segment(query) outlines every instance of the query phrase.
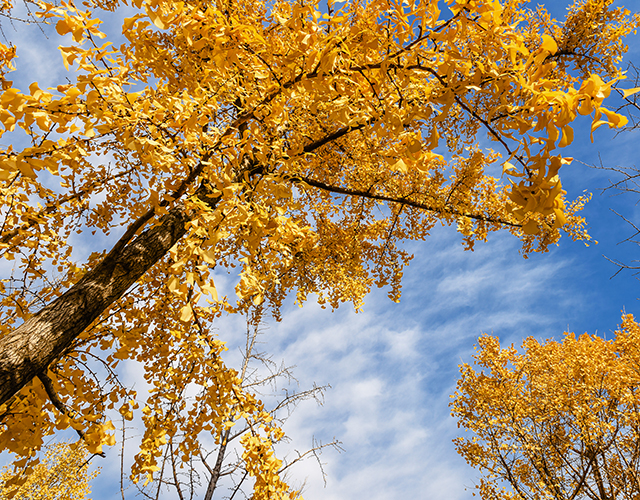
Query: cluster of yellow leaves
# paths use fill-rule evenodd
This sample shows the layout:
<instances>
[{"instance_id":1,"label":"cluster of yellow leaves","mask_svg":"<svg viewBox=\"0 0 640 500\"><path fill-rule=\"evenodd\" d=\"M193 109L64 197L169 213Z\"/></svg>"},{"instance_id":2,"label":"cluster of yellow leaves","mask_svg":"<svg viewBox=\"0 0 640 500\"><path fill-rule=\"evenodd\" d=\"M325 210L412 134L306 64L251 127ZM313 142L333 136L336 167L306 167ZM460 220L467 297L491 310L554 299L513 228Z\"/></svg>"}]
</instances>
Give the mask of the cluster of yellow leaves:
<instances>
[{"instance_id":1,"label":"cluster of yellow leaves","mask_svg":"<svg viewBox=\"0 0 640 500\"><path fill-rule=\"evenodd\" d=\"M8 47L4 44L0 44L0 81L2 85L3 90L7 88L10 84L10 82L6 82L5 76L8 71L15 69L11 62L16 54L16 50L15 46ZM0 11L2 8L0 5Z\"/></svg>"},{"instance_id":2,"label":"cluster of yellow leaves","mask_svg":"<svg viewBox=\"0 0 640 500\"><path fill-rule=\"evenodd\" d=\"M90 492L89 481L97 475L98 471L88 472L88 452L81 443L70 444L63 442L48 446L42 462L35 463L30 471L21 471L17 475L5 467L0 474L0 499L5 500L84 500ZM26 481L18 476L28 474ZM16 484L20 484L19 488Z\"/></svg>"},{"instance_id":3,"label":"cluster of yellow leaves","mask_svg":"<svg viewBox=\"0 0 640 500\"><path fill-rule=\"evenodd\" d=\"M477 488L482 499L529 499L636 498L640 492L637 474L640 469L640 391L640 328L631 315L625 315L614 339L608 340L587 334L577 337L567 332L561 342L549 340L541 343L531 337L525 340L520 354L513 347L501 348L497 338L486 335L480 338L475 360L480 373L466 363L460 367L461 375L451 407L460 427L472 433L472 437L459 437L455 442L457 450L469 463L481 471L482 479Z\"/></svg>"},{"instance_id":4,"label":"cluster of yellow leaves","mask_svg":"<svg viewBox=\"0 0 640 500\"><path fill-rule=\"evenodd\" d=\"M247 465L247 470L250 475L255 477L255 480L252 499L257 500L292 500L299 497L299 492L291 491L287 484L280 479L279 474L282 462L273 455L272 443L269 439L253 434L248 433L243 436L241 441L245 450L242 457L245 461Z\"/></svg>"},{"instance_id":5,"label":"cluster of yellow leaves","mask_svg":"<svg viewBox=\"0 0 640 500\"><path fill-rule=\"evenodd\" d=\"M16 462L17 467L29 464L28 459L35 456L44 436L55 433L56 430L62 430L71 427L77 430L86 429L85 442L88 450L92 453L102 453L102 445L114 445L114 436L106 433L114 428L110 421L101 422L104 417L95 413L97 409L88 405L91 399L86 397L95 389L91 380L85 381L80 373L74 373L70 370L70 374L87 384L77 390L69 380L64 388L58 380L54 380L54 387L59 388L58 394L65 396L72 395L85 405L75 405L78 409L71 414L55 411L42 385L37 379L27 386L10 406L3 405L3 419L6 426L11 428L11 432L1 432L0 437L0 447L24 458ZM103 412L103 408L97 410Z\"/></svg>"},{"instance_id":6,"label":"cluster of yellow leaves","mask_svg":"<svg viewBox=\"0 0 640 500\"><path fill-rule=\"evenodd\" d=\"M71 258L75 234L120 232L120 227L149 228L168 210L181 210L189 216L188 234L121 299L77 339L71 350L49 370L53 385L68 410L54 408L37 379L2 409L0 450L13 451L26 466L47 435L69 426L83 432L92 452L113 443L107 413L113 409L129 420L141 414L146 430L132 471L135 479L152 476L167 438L182 435L178 450L186 461L199 451L198 435L208 431L220 441L228 424L240 418L261 422L261 404L240 387L236 373L219 359L225 346L209 329L217 316L266 303L277 317L285 296L293 290L301 304L313 293L332 308L347 300L359 308L371 286L387 286L392 300L398 300L403 267L412 258L398 243L410 239L425 239L436 223L456 224L467 247L504 227L522 239L524 252L544 250L559 239L561 229L576 238L588 239L579 212L585 198L566 204L559 173L571 160L553 152L574 140L570 122L590 113L594 130L603 124L622 127L626 120L602 105L613 84L623 77L616 65L625 49L622 38L637 27L638 19L604 1L575 2L565 23L550 19L543 10L530 11L520 0L449 0L445 5L435 1L358 0L334 4L326 14L316 2L133 0L123 26L124 44L115 48L100 30L99 10L115 10L121 1L93 2L93 10L82 10L73 3L41 3L38 15L71 43L60 47L63 65L75 71L73 81L45 90L35 82L24 92L2 77L0 116L4 146L0 151L0 257L16 261L12 276L0 282L0 335L7 333L59 295L104 258L105 252L94 253L80 266ZM116 372L122 359L139 363L152 390L147 398L119 385ZM214 273L237 274L234 300L216 288ZM0 47L3 75L11 69L14 48ZM511 182L510 187L486 172L500 163ZM494 142L497 152L478 146L485 134ZM267 462L246 464L258 476Z\"/></svg>"}]
</instances>

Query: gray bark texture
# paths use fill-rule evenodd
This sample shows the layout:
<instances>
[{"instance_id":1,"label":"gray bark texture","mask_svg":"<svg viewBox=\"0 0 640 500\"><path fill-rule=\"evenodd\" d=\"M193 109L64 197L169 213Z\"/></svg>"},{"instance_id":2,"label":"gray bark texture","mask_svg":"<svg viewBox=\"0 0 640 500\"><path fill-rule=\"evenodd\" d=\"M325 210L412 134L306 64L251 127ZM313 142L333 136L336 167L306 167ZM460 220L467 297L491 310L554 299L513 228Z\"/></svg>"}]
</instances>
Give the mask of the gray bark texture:
<instances>
[{"instance_id":1,"label":"gray bark texture","mask_svg":"<svg viewBox=\"0 0 640 500\"><path fill-rule=\"evenodd\" d=\"M46 370L47 366L61 356L71 345L74 339L126 292L145 272L155 265L186 232L187 216L181 208L175 208L166 214L153 226L143 232L123 248L105 257L97 266L82 277L79 282L54 301L50 303L12 332L0 339L0 404L5 403L35 377Z\"/></svg>"}]
</instances>

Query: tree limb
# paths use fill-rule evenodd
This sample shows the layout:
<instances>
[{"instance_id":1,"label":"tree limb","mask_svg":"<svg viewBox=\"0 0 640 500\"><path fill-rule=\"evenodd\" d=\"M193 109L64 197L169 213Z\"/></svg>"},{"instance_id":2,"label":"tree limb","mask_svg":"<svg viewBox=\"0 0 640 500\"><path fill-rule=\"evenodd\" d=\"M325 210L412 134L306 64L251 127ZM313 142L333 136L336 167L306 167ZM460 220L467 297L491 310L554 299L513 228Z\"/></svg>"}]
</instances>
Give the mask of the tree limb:
<instances>
[{"instance_id":1,"label":"tree limb","mask_svg":"<svg viewBox=\"0 0 640 500\"><path fill-rule=\"evenodd\" d=\"M50 363L57 359L69 347L76 338L149 269L186 233L186 224L189 219L181 208L174 208L161 218L156 225L146 230L120 251L111 254L85 275L64 294L46 306L16 329L0 339L0 405L5 403L35 377L44 372Z\"/></svg>"}]
</instances>

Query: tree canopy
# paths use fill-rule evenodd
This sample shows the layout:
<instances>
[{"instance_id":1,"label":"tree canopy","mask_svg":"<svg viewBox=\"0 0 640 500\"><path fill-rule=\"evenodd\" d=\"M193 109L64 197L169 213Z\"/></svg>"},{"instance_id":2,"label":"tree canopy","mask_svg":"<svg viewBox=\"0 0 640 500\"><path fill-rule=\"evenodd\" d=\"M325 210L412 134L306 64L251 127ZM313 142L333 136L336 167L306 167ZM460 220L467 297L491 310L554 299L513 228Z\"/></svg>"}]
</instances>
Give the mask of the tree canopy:
<instances>
[{"instance_id":1,"label":"tree canopy","mask_svg":"<svg viewBox=\"0 0 640 500\"><path fill-rule=\"evenodd\" d=\"M626 315L613 340L606 340L598 336L566 334L562 340L541 342L529 337L522 344L523 353L518 353L514 347L501 348L497 338L488 335L480 338L476 357L479 373L469 365L463 364L452 409L462 428L472 432L472 436L457 438L456 445L459 453L473 466L479 468L483 476L477 487L482 499L532 498L577 499L634 499L640 491L638 472L640 465L640 396L638 392L640 360L640 328L631 315Z\"/></svg>"},{"instance_id":2,"label":"tree canopy","mask_svg":"<svg viewBox=\"0 0 640 500\"><path fill-rule=\"evenodd\" d=\"M47 447L44 459L39 464L34 464L33 471L25 482L19 475L13 474L5 466L0 474L0 497L4 500L11 498L18 500L84 500L89 492L89 481L97 475L98 471L88 472L89 455L82 442L71 444L64 442L60 442ZM17 490L13 487L16 483L21 485Z\"/></svg>"},{"instance_id":3,"label":"tree canopy","mask_svg":"<svg viewBox=\"0 0 640 500\"><path fill-rule=\"evenodd\" d=\"M244 440L247 469L258 478L255 495L295 495L280 479L270 445L282 434L256 397L244 389L237 373L220 360L225 345L211 330L217 316L265 306L278 318L285 297L292 292L300 305L313 293L321 304L333 307L351 301L357 309L372 286L388 287L390 299L399 300L402 272L411 257L401 243L426 238L436 223L456 225L467 248L504 228L522 240L522 252L544 251L565 232L575 239L589 239L579 212L587 198L565 199L559 173L571 161L559 151L573 141L572 121L588 115L593 128L625 126L626 118L605 107L604 101L623 74L618 67L625 49L624 36L637 28L638 18L608 1L575 2L564 21L553 20L542 6L532 10L521 0L450 0L443 12L438 1L381 0L319 3L303 1L132 1L136 13L122 22L123 44L116 48L101 30L100 11L114 11L125 2L96 0L83 5L38 3L36 15L60 35L62 63L74 71L72 81L44 90L35 82L21 91L9 79L17 47L1 45L0 119L5 146L0 152L0 253L15 264L11 275L0 283L0 448L17 454L16 467L27 467L46 436L73 426L95 454L115 441L108 413L117 409L126 419L140 413L146 429L132 470L133 478L152 477L167 436L183 435L179 450L186 461L199 450L198 435L210 431L219 442L237 417L251 422L252 433ZM141 364L152 390L147 398L118 383L117 368L124 360ZM114 238L114 244L77 262L72 253L80 237L88 246L96 230ZM216 273L239 273L233 297L215 287ZM184 392L195 387L198 397L187 403Z\"/></svg>"}]
</instances>

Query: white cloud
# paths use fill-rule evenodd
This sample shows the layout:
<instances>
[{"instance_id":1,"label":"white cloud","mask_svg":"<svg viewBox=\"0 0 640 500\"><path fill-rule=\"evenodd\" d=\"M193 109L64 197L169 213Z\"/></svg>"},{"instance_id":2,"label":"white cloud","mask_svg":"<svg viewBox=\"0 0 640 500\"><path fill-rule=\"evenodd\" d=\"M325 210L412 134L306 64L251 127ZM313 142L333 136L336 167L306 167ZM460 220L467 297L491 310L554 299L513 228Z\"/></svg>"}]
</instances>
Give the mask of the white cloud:
<instances>
[{"instance_id":1,"label":"white cloud","mask_svg":"<svg viewBox=\"0 0 640 500\"><path fill-rule=\"evenodd\" d=\"M451 441L458 433L456 423L449 415L449 396L454 390L460 361L470 362L473 344L482 331L499 335L504 343L519 342L526 334L561 335L556 327L567 304L579 305L581 294L573 289L566 298L571 285L559 283L575 264L564 256L525 260L518 256L513 239L498 237L474 253L466 253L452 245L452 234L444 229L435 232L430 242L422 247L438 249L431 255L422 252L408 270L403 301L400 305L390 303L383 292L376 292L368 298L364 312L356 314L346 308L330 313L311 303L302 308L287 308L282 323L270 325L264 349L297 365L295 372L302 388L314 382L331 384L324 407L301 406L287 423L286 428L293 439L291 448L302 448L314 436L326 441L335 436L343 442L344 454L325 452L327 485L324 490L319 472L311 461L296 471L295 478L309 473L306 498L345 499L357 496L380 500L408 496L433 499L452 499L469 497L466 487L473 487L476 475L456 454Z\"/></svg>"}]
</instances>

